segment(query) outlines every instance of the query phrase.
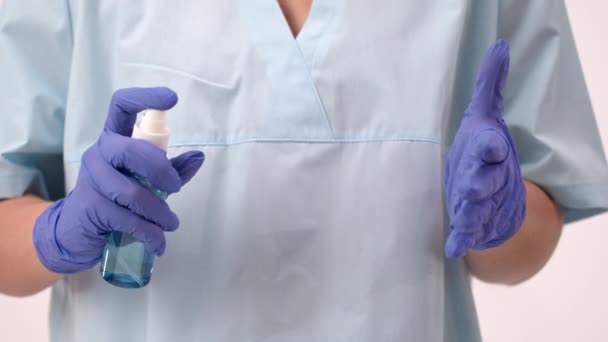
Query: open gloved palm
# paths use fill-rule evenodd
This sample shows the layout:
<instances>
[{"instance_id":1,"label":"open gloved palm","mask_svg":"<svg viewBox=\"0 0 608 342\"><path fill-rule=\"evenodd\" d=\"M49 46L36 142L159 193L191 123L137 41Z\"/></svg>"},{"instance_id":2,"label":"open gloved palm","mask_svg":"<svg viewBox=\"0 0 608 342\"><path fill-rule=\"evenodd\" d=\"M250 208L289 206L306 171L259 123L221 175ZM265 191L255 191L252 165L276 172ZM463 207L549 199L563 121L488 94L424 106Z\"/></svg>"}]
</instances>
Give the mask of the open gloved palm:
<instances>
[{"instance_id":1,"label":"open gloved palm","mask_svg":"<svg viewBox=\"0 0 608 342\"><path fill-rule=\"evenodd\" d=\"M488 51L481 64L472 99L465 113L448 156L445 178L446 199L451 231L445 246L446 256L451 258L464 255L468 249L482 250L500 245L513 236L522 224L526 214L526 193L516 149L509 131L502 117L504 106L503 93L509 70L509 45L504 41L499 39Z\"/></svg>"}]
</instances>

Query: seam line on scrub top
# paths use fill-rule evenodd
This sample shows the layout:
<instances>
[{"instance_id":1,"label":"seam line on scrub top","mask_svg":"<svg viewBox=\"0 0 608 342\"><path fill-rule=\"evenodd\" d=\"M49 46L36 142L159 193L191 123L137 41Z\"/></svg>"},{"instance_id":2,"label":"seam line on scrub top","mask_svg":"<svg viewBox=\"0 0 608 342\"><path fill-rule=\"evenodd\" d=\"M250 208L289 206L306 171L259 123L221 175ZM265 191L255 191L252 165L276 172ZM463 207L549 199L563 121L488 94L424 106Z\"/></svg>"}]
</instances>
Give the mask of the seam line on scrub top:
<instances>
[{"instance_id":1,"label":"seam line on scrub top","mask_svg":"<svg viewBox=\"0 0 608 342\"><path fill-rule=\"evenodd\" d=\"M314 69L317 64L317 58L320 45L324 44L328 38L327 37L327 31L331 25L336 25L338 14L334 6L332 10L331 18L328 19L320 33L321 35L316 44L311 57L311 69L315 70Z\"/></svg>"},{"instance_id":2,"label":"seam line on scrub top","mask_svg":"<svg viewBox=\"0 0 608 342\"><path fill-rule=\"evenodd\" d=\"M227 139L224 141L205 141L177 142L170 144L169 147L192 146L225 146L259 142L262 143L300 143L323 144L335 144L346 143L353 144L358 143L381 142L391 142L404 141L424 143L435 144L440 144L437 140L429 138L418 137L400 137L383 138L356 139L316 139L304 138L300 139L288 138L257 138L253 137L249 138L232 139Z\"/></svg>"},{"instance_id":3,"label":"seam line on scrub top","mask_svg":"<svg viewBox=\"0 0 608 342\"><path fill-rule=\"evenodd\" d=\"M330 134L333 139L334 135L334 131L328 116L320 94L314 81L314 78L312 72L312 67L318 46L321 42L321 41L325 36L325 31L335 16L335 12L333 10L331 15L328 19L323 25L319 33L319 38L316 39L313 52L313 57L310 61L311 65L309 65L306 56L302 50L301 41L303 36L295 37L293 40L300 56L307 71L309 81L314 91L315 97L318 105L326 121ZM309 20L312 12L316 7L311 9L309 15Z\"/></svg>"},{"instance_id":4,"label":"seam line on scrub top","mask_svg":"<svg viewBox=\"0 0 608 342\"><path fill-rule=\"evenodd\" d=\"M67 9L67 13L69 26L70 40L70 44L73 51L74 45L74 32L73 23L72 6L69 1L66 0L65 3Z\"/></svg>"},{"instance_id":5,"label":"seam line on scrub top","mask_svg":"<svg viewBox=\"0 0 608 342\"><path fill-rule=\"evenodd\" d=\"M288 138L255 138L227 139L224 141L195 141L181 142L179 141L169 144L169 148L208 146L227 146L251 143L298 143L321 144L347 144L368 143L391 142L410 142L431 144L435 145L439 145L439 141L431 138L417 137L404 137L397 136L387 138L349 139L314 139L304 138L300 139ZM67 164L79 163L81 159L66 159L64 163Z\"/></svg>"},{"instance_id":6,"label":"seam line on scrub top","mask_svg":"<svg viewBox=\"0 0 608 342\"><path fill-rule=\"evenodd\" d=\"M311 69L306 61L306 57L303 52L298 41L296 39L295 44L302 59L308 75L309 81L313 89L317 103L320 108L321 112L323 115L327 124L330 134L333 139L334 135L334 131L328 116L314 80ZM316 45L315 48L316 50Z\"/></svg>"},{"instance_id":7,"label":"seam line on scrub top","mask_svg":"<svg viewBox=\"0 0 608 342\"><path fill-rule=\"evenodd\" d=\"M197 81L201 83L220 88L230 90L235 88L229 85L208 80L187 72L164 66L155 64L142 63L132 62L121 62L122 65L152 69L165 72L172 73Z\"/></svg>"}]
</instances>

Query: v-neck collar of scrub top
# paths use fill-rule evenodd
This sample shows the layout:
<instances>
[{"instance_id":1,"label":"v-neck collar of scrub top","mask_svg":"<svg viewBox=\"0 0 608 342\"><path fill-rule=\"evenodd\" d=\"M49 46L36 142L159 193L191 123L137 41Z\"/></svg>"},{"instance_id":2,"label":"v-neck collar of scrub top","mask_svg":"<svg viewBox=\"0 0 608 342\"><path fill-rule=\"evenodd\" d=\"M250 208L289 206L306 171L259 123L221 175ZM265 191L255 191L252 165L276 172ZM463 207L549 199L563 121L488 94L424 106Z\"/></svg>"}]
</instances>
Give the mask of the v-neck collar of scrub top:
<instances>
[{"instance_id":1,"label":"v-neck collar of scrub top","mask_svg":"<svg viewBox=\"0 0 608 342\"><path fill-rule=\"evenodd\" d=\"M276 123L284 121L287 114L290 127L297 127L301 132L306 130L308 136L313 139L332 140L333 130L314 82L314 68L315 61L328 44L326 32L335 28L343 9L344 0L313 0L308 18L295 39L277 0L241 0L241 15L251 34L259 55L266 65L268 75L272 83L273 95L272 107L267 115L269 120L277 119Z\"/></svg>"},{"instance_id":2,"label":"v-neck collar of scrub top","mask_svg":"<svg viewBox=\"0 0 608 342\"><path fill-rule=\"evenodd\" d=\"M251 24L251 31L255 36L257 42L263 46L271 43L274 49L283 48L290 51L294 44L297 46L308 67L312 67L316 49L323 36L324 31L331 27L342 13L343 7L343 0L313 0L306 21L295 38L290 29L284 14L276 0L241 0L242 15L245 16L247 21Z\"/></svg>"}]
</instances>

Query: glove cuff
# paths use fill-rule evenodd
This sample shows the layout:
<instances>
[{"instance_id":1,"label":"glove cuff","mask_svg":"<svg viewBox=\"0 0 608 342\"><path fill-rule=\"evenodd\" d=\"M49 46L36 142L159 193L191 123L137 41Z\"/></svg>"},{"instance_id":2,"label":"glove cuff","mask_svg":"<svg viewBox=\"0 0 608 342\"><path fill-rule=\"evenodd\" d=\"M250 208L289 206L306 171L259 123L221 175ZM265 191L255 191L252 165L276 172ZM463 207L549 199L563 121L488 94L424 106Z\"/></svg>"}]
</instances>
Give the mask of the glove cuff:
<instances>
[{"instance_id":1,"label":"glove cuff","mask_svg":"<svg viewBox=\"0 0 608 342\"><path fill-rule=\"evenodd\" d=\"M37 255L41 263L51 272L63 274L73 274L91 268L97 264L100 260L95 260L91 262L83 263L75 262L69 257L69 253L62 248L56 238L56 232L57 226L62 210L64 198L50 205L36 220L33 231L33 241Z\"/></svg>"}]
</instances>

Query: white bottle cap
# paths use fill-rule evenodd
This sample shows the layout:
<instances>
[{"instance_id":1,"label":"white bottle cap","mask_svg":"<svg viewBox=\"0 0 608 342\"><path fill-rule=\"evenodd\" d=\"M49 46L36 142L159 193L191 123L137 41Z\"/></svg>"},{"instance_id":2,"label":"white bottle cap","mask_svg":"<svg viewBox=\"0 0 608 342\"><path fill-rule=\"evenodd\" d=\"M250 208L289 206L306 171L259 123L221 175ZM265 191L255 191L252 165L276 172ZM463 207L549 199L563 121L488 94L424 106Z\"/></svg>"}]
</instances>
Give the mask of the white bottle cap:
<instances>
[{"instance_id":1,"label":"white bottle cap","mask_svg":"<svg viewBox=\"0 0 608 342\"><path fill-rule=\"evenodd\" d=\"M133 130L132 137L133 138L145 140L166 151L168 146L169 134L169 130L166 123L166 112L164 111L152 109L147 109L139 114Z\"/></svg>"}]
</instances>

